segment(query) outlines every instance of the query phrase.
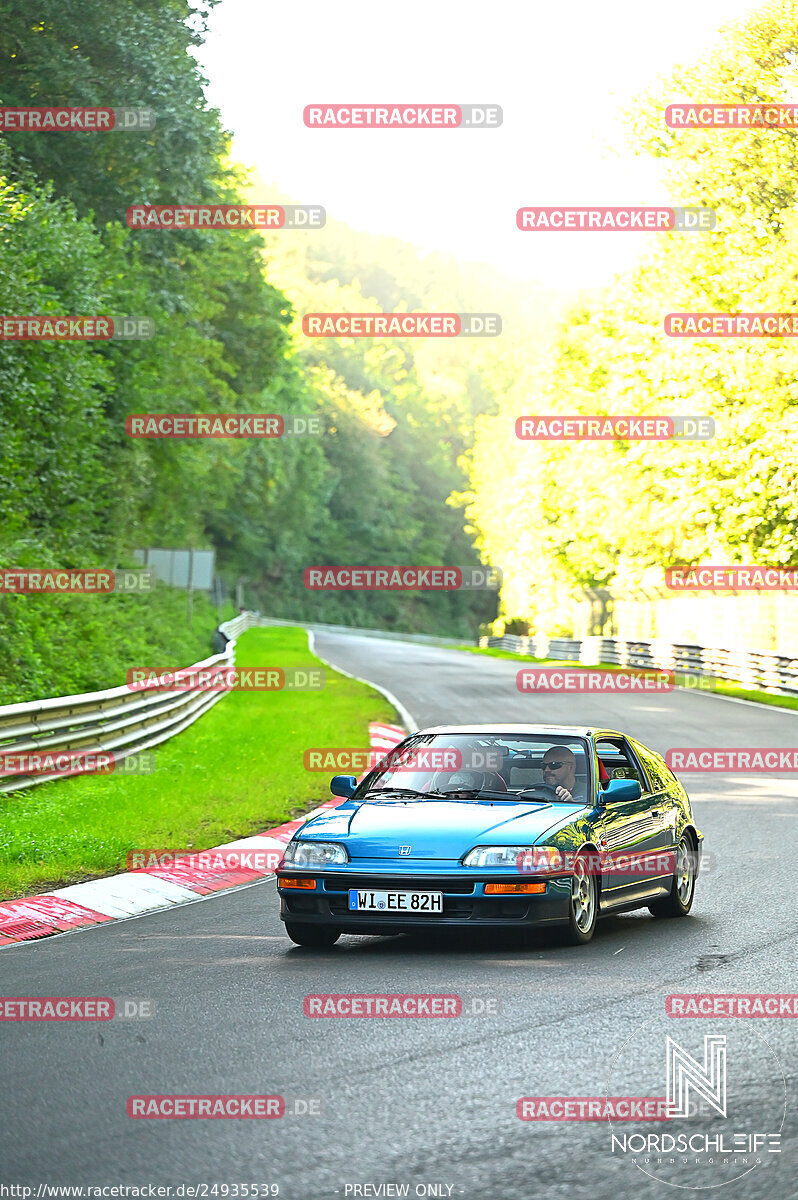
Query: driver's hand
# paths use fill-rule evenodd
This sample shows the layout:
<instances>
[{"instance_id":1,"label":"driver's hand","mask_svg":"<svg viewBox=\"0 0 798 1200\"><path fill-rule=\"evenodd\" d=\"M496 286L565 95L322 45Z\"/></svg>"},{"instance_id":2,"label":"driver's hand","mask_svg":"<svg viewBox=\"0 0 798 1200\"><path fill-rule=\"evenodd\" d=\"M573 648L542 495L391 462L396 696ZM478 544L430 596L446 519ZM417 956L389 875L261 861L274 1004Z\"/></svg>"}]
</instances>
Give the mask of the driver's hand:
<instances>
[{"instance_id":1,"label":"driver's hand","mask_svg":"<svg viewBox=\"0 0 798 1200\"><path fill-rule=\"evenodd\" d=\"M573 797L570 791L561 785L558 785L555 789L556 795L560 800L568 802L573 801Z\"/></svg>"}]
</instances>

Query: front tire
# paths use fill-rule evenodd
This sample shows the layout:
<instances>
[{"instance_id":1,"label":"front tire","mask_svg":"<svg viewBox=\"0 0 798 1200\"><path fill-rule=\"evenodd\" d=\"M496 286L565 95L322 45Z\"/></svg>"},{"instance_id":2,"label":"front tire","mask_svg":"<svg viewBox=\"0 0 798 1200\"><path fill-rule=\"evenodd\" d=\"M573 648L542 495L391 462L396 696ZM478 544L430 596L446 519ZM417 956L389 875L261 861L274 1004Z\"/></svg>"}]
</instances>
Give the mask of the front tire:
<instances>
[{"instance_id":1,"label":"front tire","mask_svg":"<svg viewBox=\"0 0 798 1200\"><path fill-rule=\"evenodd\" d=\"M328 948L335 944L340 936L340 931L323 925L313 925L298 923L286 922L285 927L288 937L297 945L314 948Z\"/></svg>"},{"instance_id":2,"label":"front tire","mask_svg":"<svg viewBox=\"0 0 798 1200\"><path fill-rule=\"evenodd\" d=\"M579 855L575 862L572 876L567 928L563 931L563 939L568 945L584 945L590 942L594 934L598 916L598 891L595 864L586 855Z\"/></svg>"},{"instance_id":3,"label":"front tire","mask_svg":"<svg viewBox=\"0 0 798 1200\"><path fill-rule=\"evenodd\" d=\"M687 916L691 909L695 893L696 873L695 868L696 852L689 837L685 834L678 845L670 893L665 897L648 906L653 916L660 918L673 918Z\"/></svg>"}]
</instances>

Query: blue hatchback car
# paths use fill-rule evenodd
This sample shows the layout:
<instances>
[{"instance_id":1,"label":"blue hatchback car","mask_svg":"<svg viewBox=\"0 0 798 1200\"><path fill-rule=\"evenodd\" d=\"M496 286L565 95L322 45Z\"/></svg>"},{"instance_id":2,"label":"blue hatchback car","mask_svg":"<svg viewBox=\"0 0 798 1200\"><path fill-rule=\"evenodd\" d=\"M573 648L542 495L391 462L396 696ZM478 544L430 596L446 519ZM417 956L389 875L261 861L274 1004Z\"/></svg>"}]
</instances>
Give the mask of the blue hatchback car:
<instances>
[{"instance_id":1,"label":"blue hatchback car","mask_svg":"<svg viewBox=\"0 0 798 1200\"><path fill-rule=\"evenodd\" d=\"M657 917L685 917L692 907L704 836L696 828L687 793L659 755L619 731L565 726L519 725L440 726L411 734L358 783L353 775L334 776L330 789L343 802L306 822L293 837L276 872L283 920L289 937L300 946L327 947L343 933L389 935L434 928L560 926L565 940L577 945L591 941L599 915L646 907Z\"/></svg>"}]
</instances>

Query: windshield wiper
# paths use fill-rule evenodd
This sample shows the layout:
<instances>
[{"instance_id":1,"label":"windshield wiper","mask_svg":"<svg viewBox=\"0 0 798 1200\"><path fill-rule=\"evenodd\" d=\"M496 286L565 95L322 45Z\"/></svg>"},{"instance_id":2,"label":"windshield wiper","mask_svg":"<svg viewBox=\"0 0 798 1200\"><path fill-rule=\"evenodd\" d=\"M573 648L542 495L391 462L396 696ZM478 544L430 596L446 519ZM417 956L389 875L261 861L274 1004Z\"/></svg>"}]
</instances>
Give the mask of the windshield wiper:
<instances>
[{"instance_id":1,"label":"windshield wiper","mask_svg":"<svg viewBox=\"0 0 798 1200\"><path fill-rule=\"evenodd\" d=\"M431 796L450 798L467 798L472 799L476 797L482 797L492 799L514 800L516 798L515 793L501 792L496 790L475 788L469 789L464 788L426 793Z\"/></svg>"},{"instance_id":2,"label":"windshield wiper","mask_svg":"<svg viewBox=\"0 0 798 1200\"><path fill-rule=\"evenodd\" d=\"M517 801L519 794L477 788L469 789L454 789L443 791L418 791L407 788L385 788L383 789L371 789L360 799L378 798L383 796L413 798L473 799L477 797L493 800Z\"/></svg>"},{"instance_id":3,"label":"windshield wiper","mask_svg":"<svg viewBox=\"0 0 798 1200\"><path fill-rule=\"evenodd\" d=\"M466 796L471 797L482 794L482 789L478 788L466 789L468 788L462 788L458 789L440 790L430 792L429 795L448 797Z\"/></svg>"},{"instance_id":4,"label":"windshield wiper","mask_svg":"<svg viewBox=\"0 0 798 1200\"><path fill-rule=\"evenodd\" d=\"M365 793L364 798L371 796L385 796L383 795L418 797L429 795L430 793L418 791L407 788L382 788L378 789L371 789Z\"/></svg>"}]
</instances>

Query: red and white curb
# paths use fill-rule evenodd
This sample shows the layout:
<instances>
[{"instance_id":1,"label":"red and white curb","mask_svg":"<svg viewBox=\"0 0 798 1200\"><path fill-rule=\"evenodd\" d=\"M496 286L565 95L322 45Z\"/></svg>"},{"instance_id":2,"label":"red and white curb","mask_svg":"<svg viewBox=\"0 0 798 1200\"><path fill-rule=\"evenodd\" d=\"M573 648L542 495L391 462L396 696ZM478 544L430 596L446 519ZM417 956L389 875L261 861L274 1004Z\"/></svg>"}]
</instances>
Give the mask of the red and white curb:
<instances>
[{"instance_id":1,"label":"red and white curb","mask_svg":"<svg viewBox=\"0 0 798 1200\"><path fill-rule=\"evenodd\" d=\"M341 803L336 797L301 817L253 836L241 839L201 852L204 866L195 866L180 862L143 871L128 872L69 886L31 897L0 903L0 945L32 940L84 927L164 909L196 900L204 895L256 882L273 874L286 845L296 830L315 815ZM372 747L387 751L406 737L405 730L395 725L373 722L369 726L369 740ZM214 852L232 850L241 850L241 865L231 867L220 853L218 866L213 863ZM246 851L258 851L258 861L269 865L246 866Z\"/></svg>"}]
</instances>

